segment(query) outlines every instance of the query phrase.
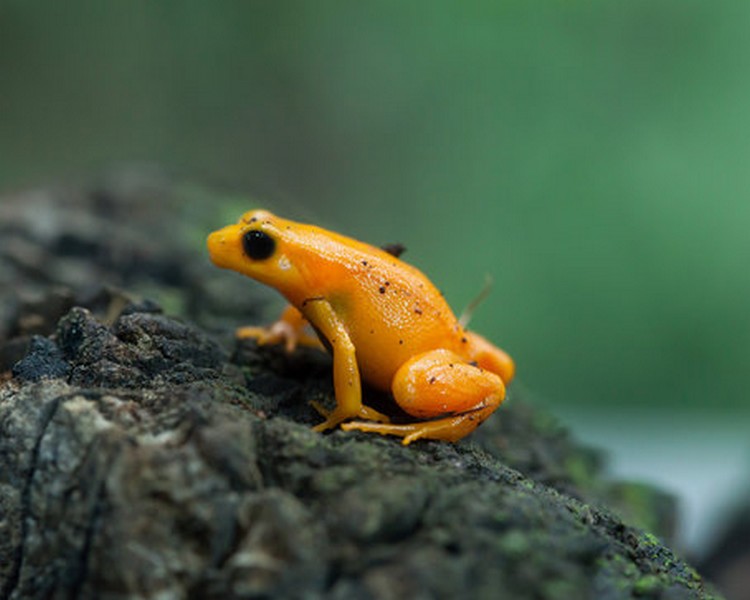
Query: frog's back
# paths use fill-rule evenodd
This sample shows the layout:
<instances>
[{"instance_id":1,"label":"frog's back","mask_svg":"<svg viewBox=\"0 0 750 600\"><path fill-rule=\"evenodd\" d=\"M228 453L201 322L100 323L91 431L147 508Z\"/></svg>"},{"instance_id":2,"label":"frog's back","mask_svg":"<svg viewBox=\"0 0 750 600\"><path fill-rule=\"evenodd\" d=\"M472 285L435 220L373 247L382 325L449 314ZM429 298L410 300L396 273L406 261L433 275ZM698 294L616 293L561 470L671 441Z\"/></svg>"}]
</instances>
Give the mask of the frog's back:
<instances>
[{"instance_id":1,"label":"frog's back","mask_svg":"<svg viewBox=\"0 0 750 600\"><path fill-rule=\"evenodd\" d=\"M329 234L322 237L316 250L324 261L320 261L308 276L311 290L328 301L344 324L356 350L359 365L365 380L378 387L388 389L395 371L407 360L416 354L439 348L446 348L460 354L466 342L465 333L448 304L437 289L423 273L413 266L382 250L337 234Z\"/></svg>"}]
</instances>

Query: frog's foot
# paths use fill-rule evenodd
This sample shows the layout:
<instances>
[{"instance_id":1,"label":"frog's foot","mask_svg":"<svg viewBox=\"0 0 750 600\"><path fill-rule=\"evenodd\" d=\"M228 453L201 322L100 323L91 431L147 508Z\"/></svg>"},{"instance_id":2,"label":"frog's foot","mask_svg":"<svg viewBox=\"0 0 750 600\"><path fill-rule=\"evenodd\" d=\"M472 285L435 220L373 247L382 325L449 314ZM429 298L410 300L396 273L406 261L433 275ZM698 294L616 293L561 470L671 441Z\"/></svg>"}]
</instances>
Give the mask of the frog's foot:
<instances>
[{"instance_id":1,"label":"frog's foot","mask_svg":"<svg viewBox=\"0 0 750 600\"><path fill-rule=\"evenodd\" d=\"M292 353L299 346L322 347L317 338L298 331L287 323L283 321L278 321L267 327L256 327L250 326L238 328L235 334L238 339L254 339L260 345L274 345L283 343L287 353Z\"/></svg>"},{"instance_id":2,"label":"frog's foot","mask_svg":"<svg viewBox=\"0 0 750 600\"><path fill-rule=\"evenodd\" d=\"M402 444L407 445L419 439L431 439L454 442L464 437L470 433L495 410L496 406L488 406L471 412L429 421L401 424L377 423L362 421L353 421L342 424L341 429L348 431L361 431L402 437Z\"/></svg>"},{"instance_id":3,"label":"frog's foot","mask_svg":"<svg viewBox=\"0 0 750 600\"><path fill-rule=\"evenodd\" d=\"M294 351L298 345L322 348L322 345L317 337L310 335L305 332L308 323L298 309L289 304L282 313L279 319L268 327L242 327L236 330L236 337L242 339L254 339L260 345L270 345L283 343L286 351L290 353Z\"/></svg>"},{"instance_id":4,"label":"frog's foot","mask_svg":"<svg viewBox=\"0 0 750 600\"><path fill-rule=\"evenodd\" d=\"M311 400L310 405L325 418L325 421L313 427L314 431L321 432L334 427L349 419L358 418L374 421L385 424L390 422L390 419L385 415L366 406L362 405L357 409L353 410L344 410L337 406L334 410L330 411L326 409L319 403Z\"/></svg>"}]
</instances>

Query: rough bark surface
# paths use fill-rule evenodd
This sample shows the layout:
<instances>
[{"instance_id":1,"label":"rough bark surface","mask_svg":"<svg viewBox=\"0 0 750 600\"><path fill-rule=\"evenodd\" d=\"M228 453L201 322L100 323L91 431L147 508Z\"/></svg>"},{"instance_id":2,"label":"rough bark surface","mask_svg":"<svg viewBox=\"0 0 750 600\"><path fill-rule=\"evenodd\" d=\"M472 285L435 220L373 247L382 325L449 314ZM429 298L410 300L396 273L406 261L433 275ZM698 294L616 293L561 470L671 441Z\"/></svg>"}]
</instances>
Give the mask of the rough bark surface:
<instances>
[{"instance_id":1,"label":"rough bark surface","mask_svg":"<svg viewBox=\"0 0 750 600\"><path fill-rule=\"evenodd\" d=\"M208 267L199 238L189 232L201 216L183 207L213 205L211 193L140 171L107 178L90 191L83 186L7 195L0 206L0 599L53 598L646 598L678 599L714 597L698 574L655 536L628 523L633 522L669 540L674 512L671 498L643 486L605 481L598 452L582 448L550 417L513 396L478 432L457 444L421 441L405 448L395 439L337 431L323 436L309 429L319 418L308 401L332 402L329 358L312 350L291 354L233 342L231 328L248 320L257 305L249 298L253 283ZM386 410L390 401L367 393Z\"/></svg>"}]
</instances>

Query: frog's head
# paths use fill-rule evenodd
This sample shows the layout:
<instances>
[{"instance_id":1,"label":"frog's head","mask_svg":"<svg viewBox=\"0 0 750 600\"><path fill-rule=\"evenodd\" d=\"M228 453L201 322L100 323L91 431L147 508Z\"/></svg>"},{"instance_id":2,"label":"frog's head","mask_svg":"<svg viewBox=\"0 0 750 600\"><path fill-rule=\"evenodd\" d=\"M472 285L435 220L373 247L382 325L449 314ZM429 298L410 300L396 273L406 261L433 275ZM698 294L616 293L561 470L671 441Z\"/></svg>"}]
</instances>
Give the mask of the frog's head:
<instances>
[{"instance_id":1,"label":"frog's head","mask_svg":"<svg viewBox=\"0 0 750 600\"><path fill-rule=\"evenodd\" d=\"M287 295L302 286L301 275L290 257L292 253L287 252L289 223L265 210L254 210L244 214L236 224L227 226L210 234L207 240L207 245L211 260L218 267L234 270L277 289L283 294Z\"/></svg>"}]
</instances>

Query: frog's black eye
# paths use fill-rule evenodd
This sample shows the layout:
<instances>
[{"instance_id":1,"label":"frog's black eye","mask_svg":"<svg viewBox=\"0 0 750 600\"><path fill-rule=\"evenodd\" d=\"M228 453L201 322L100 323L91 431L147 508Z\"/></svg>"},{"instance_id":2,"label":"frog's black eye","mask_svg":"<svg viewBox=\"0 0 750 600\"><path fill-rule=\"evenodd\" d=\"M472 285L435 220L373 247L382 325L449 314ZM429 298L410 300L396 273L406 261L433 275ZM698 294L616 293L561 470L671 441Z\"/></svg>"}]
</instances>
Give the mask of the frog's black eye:
<instances>
[{"instance_id":1,"label":"frog's black eye","mask_svg":"<svg viewBox=\"0 0 750 600\"><path fill-rule=\"evenodd\" d=\"M268 258L274 253L275 247L275 243L274 239L264 232L259 230L251 230L244 234L242 240L243 248L248 257L255 260L263 260Z\"/></svg>"}]
</instances>

